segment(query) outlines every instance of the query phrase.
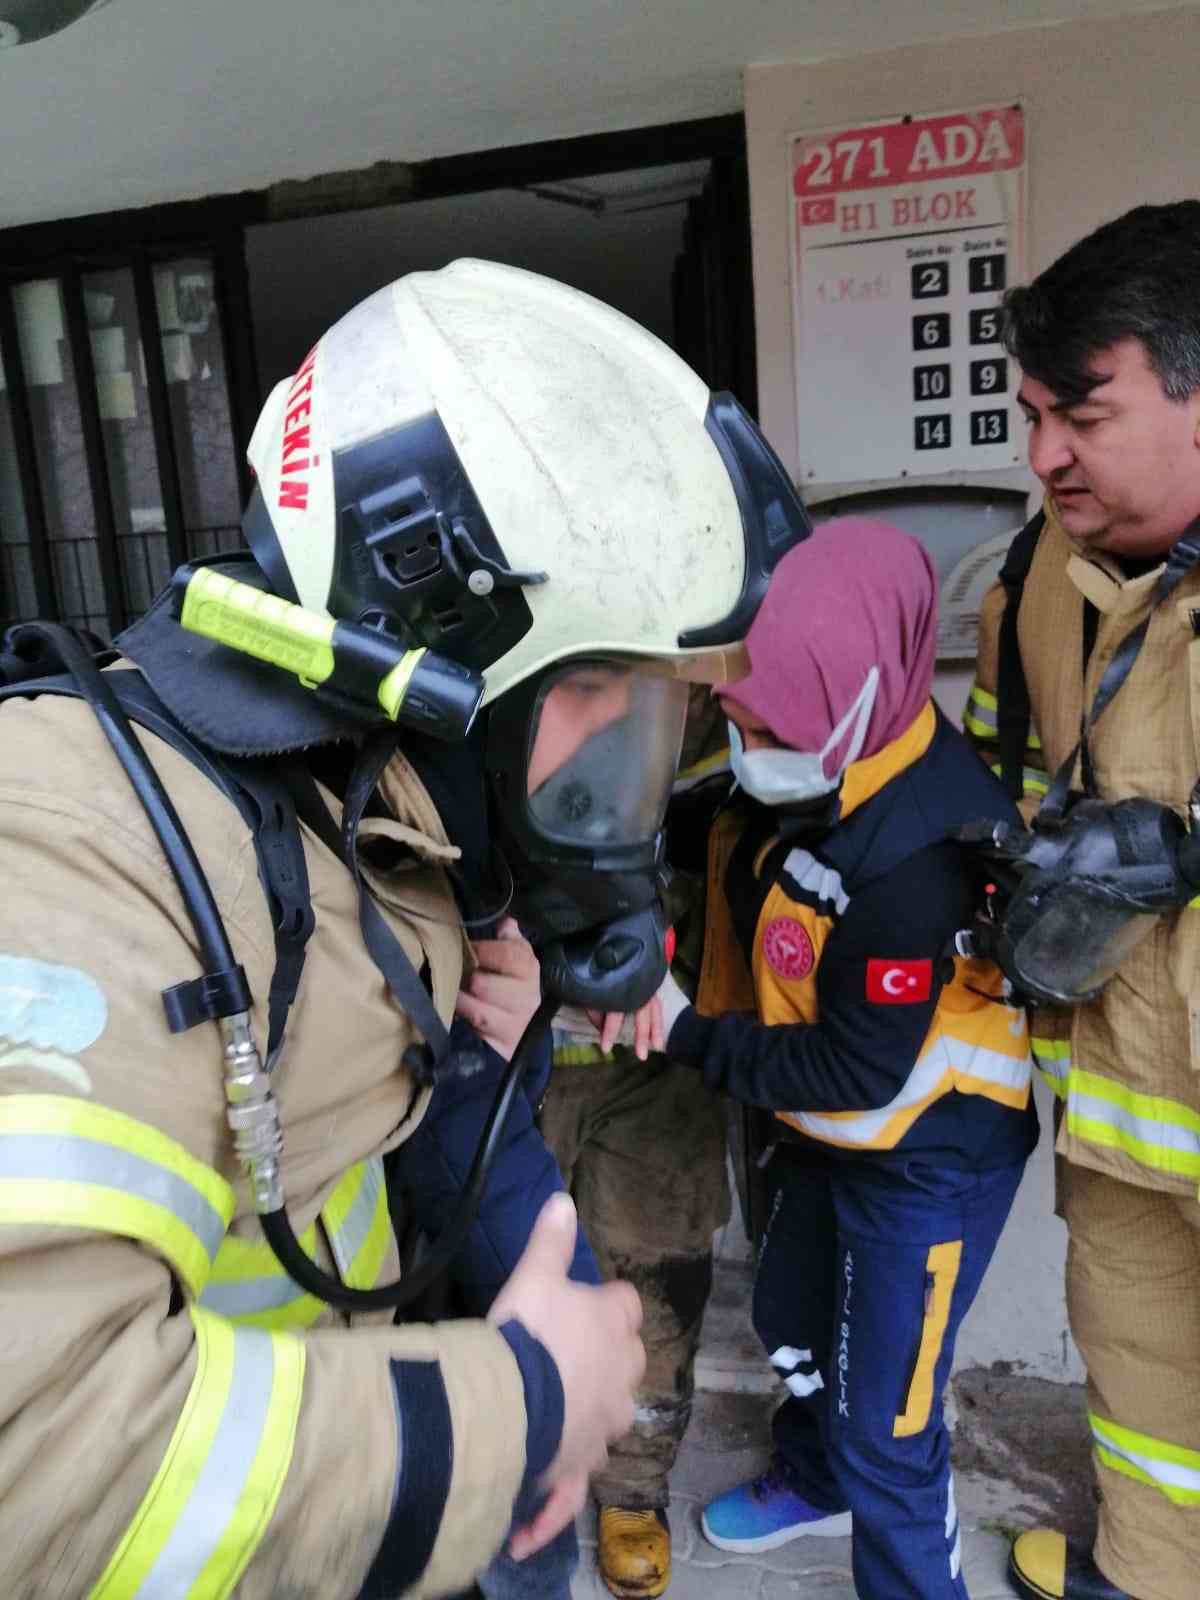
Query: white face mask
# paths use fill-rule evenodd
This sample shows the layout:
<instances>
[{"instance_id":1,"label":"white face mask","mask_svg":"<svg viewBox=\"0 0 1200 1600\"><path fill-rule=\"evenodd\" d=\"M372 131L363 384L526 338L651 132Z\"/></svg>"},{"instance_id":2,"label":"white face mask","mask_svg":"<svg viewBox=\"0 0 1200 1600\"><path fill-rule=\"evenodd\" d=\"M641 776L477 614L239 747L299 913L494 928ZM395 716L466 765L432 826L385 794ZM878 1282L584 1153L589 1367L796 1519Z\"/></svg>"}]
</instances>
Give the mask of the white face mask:
<instances>
[{"instance_id":1,"label":"white face mask","mask_svg":"<svg viewBox=\"0 0 1200 1600\"><path fill-rule=\"evenodd\" d=\"M731 770L739 785L746 793L768 806L793 805L816 799L836 789L847 767L857 759L864 743L878 688L879 674L877 667L872 667L856 699L833 731L819 754L776 748L745 751L737 724L729 721ZM835 776L826 777L823 759L836 748L853 724L853 733L844 759Z\"/></svg>"}]
</instances>

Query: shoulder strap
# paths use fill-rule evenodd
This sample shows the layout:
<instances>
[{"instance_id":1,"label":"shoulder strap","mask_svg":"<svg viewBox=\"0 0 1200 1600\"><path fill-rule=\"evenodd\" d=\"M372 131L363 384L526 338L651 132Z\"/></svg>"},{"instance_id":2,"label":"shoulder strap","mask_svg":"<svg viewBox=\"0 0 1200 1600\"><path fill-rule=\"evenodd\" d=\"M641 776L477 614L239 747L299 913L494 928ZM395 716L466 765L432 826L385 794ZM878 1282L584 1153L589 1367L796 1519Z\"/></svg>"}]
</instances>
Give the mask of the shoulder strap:
<instances>
[{"instance_id":1,"label":"shoulder strap","mask_svg":"<svg viewBox=\"0 0 1200 1600\"><path fill-rule=\"evenodd\" d=\"M268 1008L268 1068L279 1059L288 1012L298 990L307 941L316 925L299 821L300 816L352 873L358 894L361 930L370 955L396 999L427 1042L404 1053L406 1064L420 1082L429 1080L449 1048L449 1035L423 982L368 891L358 866L355 838L359 820L392 747L383 741L348 795L341 835L304 764L279 757L225 758L200 745L182 728L137 669L107 675L127 715L166 742L213 782L237 808L253 834L259 873L271 912L276 954ZM48 693L83 698L71 675L54 675L0 686L0 700ZM190 1026L191 1018L178 1017L179 1026Z\"/></svg>"},{"instance_id":2,"label":"shoulder strap","mask_svg":"<svg viewBox=\"0 0 1200 1600\"><path fill-rule=\"evenodd\" d=\"M139 670L131 669L108 675L111 688L126 715L183 756L234 804L253 834L259 878L268 902L274 935L275 961L268 998L267 1071L276 1063L281 1048L288 1012L297 992L303 968L306 944L315 922L302 840L282 760L222 758L196 742L171 714ZM82 699L72 675L22 679L0 688L0 700L49 694ZM172 1027L186 1028L203 1019L188 1012L186 985L164 997Z\"/></svg>"},{"instance_id":3,"label":"shoulder strap","mask_svg":"<svg viewBox=\"0 0 1200 1600\"><path fill-rule=\"evenodd\" d=\"M1045 522L1045 512L1040 510L1012 540L998 578L1005 590L1006 602L1000 627L997 685L997 731L1001 781L1011 798L1021 800L1024 790L1024 766L1031 721L1030 699L1019 648L1017 628L1018 614L1024 587Z\"/></svg>"}]
</instances>

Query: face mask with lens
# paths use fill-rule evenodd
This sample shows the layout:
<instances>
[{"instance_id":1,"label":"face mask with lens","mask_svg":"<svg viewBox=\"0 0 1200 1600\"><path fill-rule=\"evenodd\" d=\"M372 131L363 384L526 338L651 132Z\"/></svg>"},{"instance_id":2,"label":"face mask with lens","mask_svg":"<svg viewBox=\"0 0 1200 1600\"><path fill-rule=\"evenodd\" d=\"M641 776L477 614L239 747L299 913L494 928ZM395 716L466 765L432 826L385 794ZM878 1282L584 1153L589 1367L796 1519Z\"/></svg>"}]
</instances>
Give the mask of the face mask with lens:
<instances>
[{"instance_id":1,"label":"face mask with lens","mask_svg":"<svg viewBox=\"0 0 1200 1600\"><path fill-rule=\"evenodd\" d=\"M860 691L849 709L833 730L819 754L781 748L746 751L737 725L731 719L729 723L731 769L740 787L749 795L764 805L782 808L803 806L830 794L838 789L845 771L858 757L864 744L878 688L879 672L872 666ZM826 776L824 762L852 728L851 738L843 761L833 776Z\"/></svg>"},{"instance_id":2,"label":"face mask with lens","mask_svg":"<svg viewBox=\"0 0 1200 1600\"><path fill-rule=\"evenodd\" d=\"M992 874L985 910L959 943L959 953L992 958L1006 976L1017 999L1052 1006L1073 1006L1093 1000L1163 913L1182 907L1195 895L1200 875L1198 840L1171 808L1139 797L1108 804L1090 796L1076 799L1062 818L1037 819L1031 829L1004 823L970 825L959 832L961 842L982 845Z\"/></svg>"},{"instance_id":3,"label":"face mask with lens","mask_svg":"<svg viewBox=\"0 0 1200 1600\"><path fill-rule=\"evenodd\" d=\"M568 1002L596 1009L633 1011L656 991L666 971L666 922L661 900L662 824L677 766L687 705L687 684L621 662L600 659L568 662L530 679L496 701L489 711L487 763L497 839L513 873L515 913L538 951L545 984Z\"/></svg>"}]
</instances>

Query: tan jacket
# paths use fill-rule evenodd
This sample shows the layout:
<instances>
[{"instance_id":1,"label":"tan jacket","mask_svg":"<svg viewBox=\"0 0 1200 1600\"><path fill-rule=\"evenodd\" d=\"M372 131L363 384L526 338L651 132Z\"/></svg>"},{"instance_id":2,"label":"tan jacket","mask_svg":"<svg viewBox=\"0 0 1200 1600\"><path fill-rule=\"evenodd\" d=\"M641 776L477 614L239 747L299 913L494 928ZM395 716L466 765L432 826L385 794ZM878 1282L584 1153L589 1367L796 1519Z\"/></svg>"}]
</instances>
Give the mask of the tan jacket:
<instances>
[{"instance_id":1,"label":"tan jacket","mask_svg":"<svg viewBox=\"0 0 1200 1600\"><path fill-rule=\"evenodd\" d=\"M173 1210L184 1193L183 1215L261 1243L225 1121L219 1033L208 1023L171 1036L159 992L200 972L191 926L148 821L86 704L47 697L0 707L0 987L0 1170L0 1538L6 1595L41 1600L189 1593L280 1600L347 1600L358 1593L391 1515L399 1450L420 1449L420 1439L399 1439L389 1358L439 1363L453 1426L453 1470L439 1533L417 1595L461 1591L502 1544L525 1465L525 1411L520 1371L504 1339L486 1323L353 1327L327 1311L313 1327L269 1334L192 1307L207 1260ZM284 1124L283 1181L295 1230L307 1229L351 1167L402 1142L426 1109L398 1062L412 1034L361 943L354 886L345 870L307 830L304 837L316 922L275 1085ZM235 809L184 759L144 732L142 738L201 860L252 990L260 1049L275 949L250 834ZM466 945L439 859L453 854L426 791L399 757L384 782L396 819L362 824L407 839L419 860L373 886L416 968L427 962L438 1011L450 1018ZM379 1279L396 1277L396 1251L385 1213L375 1213L385 1239ZM158 1237L165 1224L175 1269L138 1234Z\"/></svg>"},{"instance_id":2,"label":"tan jacket","mask_svg":"<svg viewBox=\"0 0 1200 1600\"><path fill-rule=\"evenodd\" d=\"M1149 1188L1194 1194L1200 1184L1200 911L1194 906L1160 918L1095 1001L1067 1015L1039 1012L1034 1020L1034 1055L1064 1106L1056 1148L1071 1161ZM1075 556L1047 501L1047 520L1023 591L1018 626L1020 652L1029 690L1034 728L1026 758L1027 815L1078 739L1082 709L1092 705L1101 676L1122 640L1147 616L1161 568L1127 581L1111 558ZM1137 795L1172 805L1182 816L1200 770L1200 641L1189 614L1200 605L1200 571L1193 571L1154 616L1133 669L1089 735L1099 792L1108 801ZM983 601L977 676L965 718L968 732L993 762L999 631L1005 596L997 584ZM1081 679L1083 597L1101 614L1084 683Z\"/></svg>"}]
</instances>

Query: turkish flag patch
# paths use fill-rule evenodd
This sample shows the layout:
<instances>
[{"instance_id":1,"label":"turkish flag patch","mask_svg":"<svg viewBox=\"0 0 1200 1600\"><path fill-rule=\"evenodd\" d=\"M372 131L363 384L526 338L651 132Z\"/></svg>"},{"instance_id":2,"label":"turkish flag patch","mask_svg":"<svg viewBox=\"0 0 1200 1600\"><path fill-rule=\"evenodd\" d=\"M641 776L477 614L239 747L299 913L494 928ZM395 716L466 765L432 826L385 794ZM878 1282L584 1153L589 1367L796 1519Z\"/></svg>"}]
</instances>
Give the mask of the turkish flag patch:
<instances>
[{"instance_id":1,"label":"turkish flag patch","mask_svg":"<svg viewBox=\"0 0 1200 1600\"><path fill-rule=\"evenodd\" d=\"M866 983L866 997L868 1001L880 1004L906 1004L927 1001L931 995L933 962L929 959L911 960L894 960L871 958L867 960Z\"/></svg>"}]
</instances>

